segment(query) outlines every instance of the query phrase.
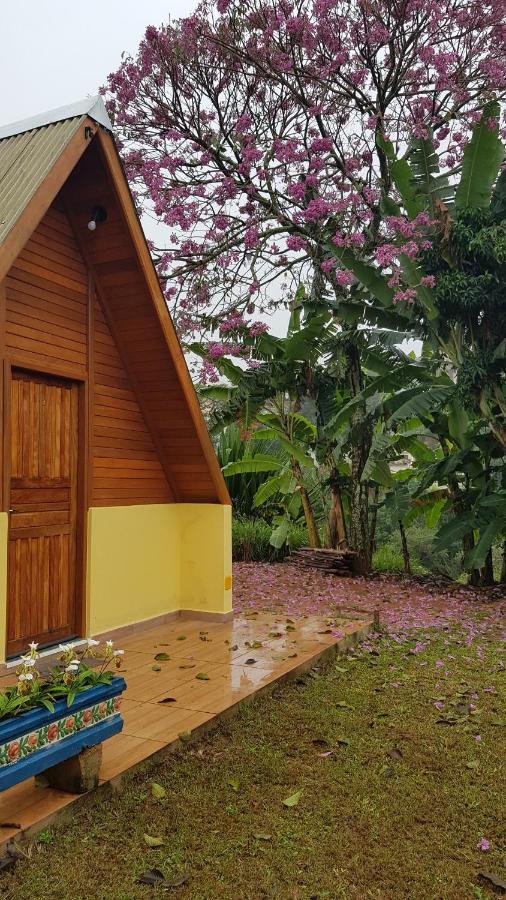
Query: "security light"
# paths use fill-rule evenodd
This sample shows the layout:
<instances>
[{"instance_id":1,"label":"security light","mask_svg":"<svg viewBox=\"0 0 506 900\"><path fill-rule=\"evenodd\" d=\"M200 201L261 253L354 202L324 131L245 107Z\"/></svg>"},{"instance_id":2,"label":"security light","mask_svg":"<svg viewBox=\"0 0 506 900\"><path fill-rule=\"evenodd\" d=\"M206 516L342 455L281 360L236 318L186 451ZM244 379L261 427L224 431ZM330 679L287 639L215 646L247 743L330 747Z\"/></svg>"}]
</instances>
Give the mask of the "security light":
<instances>
[{"instance_id":1,"label":"security light","mask_svg":"<svg viewBox=\"0 0 506 900\"><path fill-rule=\"evenodd\" d=\"M104 222L107 218L107 211L103 207L99 206L95 206L92 211L90 219L88 223L88 229L91 231L96 231L97 223Z\"/></svg>"}]
</instances>

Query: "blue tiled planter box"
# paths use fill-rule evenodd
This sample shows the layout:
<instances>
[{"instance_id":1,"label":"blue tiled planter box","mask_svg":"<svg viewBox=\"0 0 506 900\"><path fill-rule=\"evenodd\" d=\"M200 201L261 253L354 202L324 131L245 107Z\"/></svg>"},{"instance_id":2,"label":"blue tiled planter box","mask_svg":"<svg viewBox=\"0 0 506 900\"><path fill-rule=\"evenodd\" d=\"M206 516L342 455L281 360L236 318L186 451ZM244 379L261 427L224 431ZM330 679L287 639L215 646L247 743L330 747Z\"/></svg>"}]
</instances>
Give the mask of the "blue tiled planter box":
<instances>
[{"instance_id":1,"label":"blue tiled planter box","mask_svg":"<svg viewBox=\"0 0 506 900\"><path fill-rule=\"evenodd\" d=\"M122 677L115 677L109 685L101 685L79 693L70 708L65 700L56 701L54 713L42 707L0 722L0 792L32 776L39 774L52 766L78 754L83 750L98 744L122 730L123 722L119 711L122 693L127 685Z\"/></svg>"}]
</instances>

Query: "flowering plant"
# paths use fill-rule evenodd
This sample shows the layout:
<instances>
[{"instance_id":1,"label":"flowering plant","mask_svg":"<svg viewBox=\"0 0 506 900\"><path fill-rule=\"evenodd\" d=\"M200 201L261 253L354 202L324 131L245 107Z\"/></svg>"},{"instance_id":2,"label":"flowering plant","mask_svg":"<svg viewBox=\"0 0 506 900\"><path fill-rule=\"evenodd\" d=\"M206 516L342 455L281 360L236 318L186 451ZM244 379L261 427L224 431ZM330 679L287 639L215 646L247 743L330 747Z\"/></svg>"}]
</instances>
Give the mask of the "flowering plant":
<instances>
[{"instance_id":1,"label":"flowering plant","mask_svg":"<svg viewBox=\"0 0 506 900\"><path fill-rule=\"evenodd\" d=\"M0 719L14 716L43 705L53 713L55 701L66 698L68 707L72 705L77 694L102 684L109 684L114 676L111 667L120 668L124 650L113 649L113 641L107 640L102 649L99 641L88 638L84 646L80 647L72 644L60 645L57 663L42 675L38 668L39 653L37 643L32 642L27 653L21 657L21 664L16 670L18 680L16 684L8 687L0 695ZM95 666L90 665L91 660L98 660Z\"/></svg>"}]
</instances>

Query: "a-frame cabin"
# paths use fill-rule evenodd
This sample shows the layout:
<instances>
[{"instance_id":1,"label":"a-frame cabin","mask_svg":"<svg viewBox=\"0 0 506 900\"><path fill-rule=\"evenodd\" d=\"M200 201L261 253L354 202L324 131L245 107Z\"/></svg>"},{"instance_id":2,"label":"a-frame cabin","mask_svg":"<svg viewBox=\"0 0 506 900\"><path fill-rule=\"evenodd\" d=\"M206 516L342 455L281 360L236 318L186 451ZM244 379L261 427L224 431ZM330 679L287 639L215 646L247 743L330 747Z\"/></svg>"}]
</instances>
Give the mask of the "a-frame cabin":
<instances>
[{"instance_id":1,"label":"a-frame cabin","mask_svg":"<svg viewBox=\"0 0 506 900\"><path fill-rule=\"evenodd\" d=\"M0 464L0 660L18 655L32 639L44 647L74 637L109 634L144 623L159 623L180 611L223 617L231 612L231 511L229 498L148 250L101 99L95 98L0 129L0 413L2 425Z\"/></svg>"}]
</instances>

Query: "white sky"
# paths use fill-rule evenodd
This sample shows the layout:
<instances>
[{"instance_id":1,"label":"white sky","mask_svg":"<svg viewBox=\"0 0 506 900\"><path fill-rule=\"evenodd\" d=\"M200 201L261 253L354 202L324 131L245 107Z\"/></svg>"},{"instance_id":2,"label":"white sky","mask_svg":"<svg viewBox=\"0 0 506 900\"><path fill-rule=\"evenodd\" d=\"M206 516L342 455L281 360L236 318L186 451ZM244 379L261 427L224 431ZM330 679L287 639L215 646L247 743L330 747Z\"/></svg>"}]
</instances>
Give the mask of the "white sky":
<instances>
[{"instance_id":1,"label":"white sky","mask_svg":"<svg viewBox=\"0 0 506 900\"><path fill-rule=\"evenodd\" d=\"M189 14L196 7L196 0L14 0L0 0L0 124L6 124L96 94L110 72L119 67L122 51L135 51L148 24L154 25Z\"/></svg>"}]
</instances>

